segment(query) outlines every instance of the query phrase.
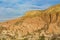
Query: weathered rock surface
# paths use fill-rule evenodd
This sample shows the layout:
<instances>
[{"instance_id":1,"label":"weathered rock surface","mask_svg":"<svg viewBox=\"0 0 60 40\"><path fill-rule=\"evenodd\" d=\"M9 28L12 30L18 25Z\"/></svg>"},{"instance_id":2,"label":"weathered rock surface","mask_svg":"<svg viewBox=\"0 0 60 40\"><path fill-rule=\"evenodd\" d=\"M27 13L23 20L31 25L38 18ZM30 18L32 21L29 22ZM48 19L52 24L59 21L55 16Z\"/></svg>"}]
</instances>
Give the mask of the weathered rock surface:
<instances>
[{"instance_id":1,"label":"weathered rock surface","mask_svg":"<svg viewBox=\"0 0 60 40\"><path fill-rule=\"evenodd\" d=\"M0 24L0 40L60 40L60 5L56 5L56 6L51 7L46 10L36 10L30 11L25 14L26 15L20 18L17 18L17 19L5 22L1 23Z\"/></svg>"}]
</instances>

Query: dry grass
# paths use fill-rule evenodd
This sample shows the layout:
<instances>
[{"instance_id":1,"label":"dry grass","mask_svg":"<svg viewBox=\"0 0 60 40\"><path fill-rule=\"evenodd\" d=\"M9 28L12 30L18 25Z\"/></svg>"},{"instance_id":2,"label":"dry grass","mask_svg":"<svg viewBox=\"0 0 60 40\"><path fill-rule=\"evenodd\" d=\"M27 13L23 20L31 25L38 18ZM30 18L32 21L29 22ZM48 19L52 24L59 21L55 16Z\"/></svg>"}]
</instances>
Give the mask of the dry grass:
<instances>
[{"instance_id":1,"label":"dry grass","mask_svg":"<svg viewBox=\"0 0 60 40\"><path fill-rule=\"evenodd\" d=\"M6 22L0 23L0 40L60 40L60 5L55 5L57 6L54 6L48 9L43 11L39 10L37 10L31 11L26 13L25 16L22 17L15 20L13 20Z\"/></svg>"}]
</instances>

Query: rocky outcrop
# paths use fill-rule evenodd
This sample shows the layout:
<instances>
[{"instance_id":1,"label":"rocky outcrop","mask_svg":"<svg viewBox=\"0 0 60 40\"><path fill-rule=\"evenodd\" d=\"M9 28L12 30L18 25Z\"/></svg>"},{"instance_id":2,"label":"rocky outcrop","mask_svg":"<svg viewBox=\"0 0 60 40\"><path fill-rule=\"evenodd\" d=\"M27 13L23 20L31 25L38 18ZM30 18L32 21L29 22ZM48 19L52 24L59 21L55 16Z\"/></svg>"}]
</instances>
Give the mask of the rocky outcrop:
<instances>
[{"instance_id":1,"label":"rocky outcrop","mask_svg":"<svg viewBox=\"0 0 60 40\"><path fill-rule=\"evenodd\" d=\"M0 40L60 40L60 5L56 5L56 6L51 7L46 10L33 10L28 12L23 16L21 18L17 18L17 19L5 22L1 23L0 24Z\"/></svg>"}]
</instances>

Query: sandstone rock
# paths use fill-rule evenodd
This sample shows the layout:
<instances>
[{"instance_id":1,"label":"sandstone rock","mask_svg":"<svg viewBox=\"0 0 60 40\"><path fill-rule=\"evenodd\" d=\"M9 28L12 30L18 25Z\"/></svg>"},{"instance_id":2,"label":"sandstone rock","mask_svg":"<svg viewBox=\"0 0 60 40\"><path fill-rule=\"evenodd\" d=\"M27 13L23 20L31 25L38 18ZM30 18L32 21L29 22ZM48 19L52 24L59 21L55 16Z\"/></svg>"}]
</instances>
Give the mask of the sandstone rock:
<instances>
[{"instance_id":1,"label":"sandstone rock","mask_svg":"<svg viewBox=\"0 0 60 40\"><path fill-rule=\"evenodd\" d=\"M35 10L27 12L25 15L20 18L19 18L12 20L6 22L0 23L0 40L40 40L41 38L41 37L45 39L46 40L51 40L55 38L57 40L60 39L60 35L59 37L60 33L60 5L56 5L56 6L51 7L46 10ZM53 36L54 38L52 38ZM44 36L46 37L43 37Z\"/></svg>"}]
</instances>

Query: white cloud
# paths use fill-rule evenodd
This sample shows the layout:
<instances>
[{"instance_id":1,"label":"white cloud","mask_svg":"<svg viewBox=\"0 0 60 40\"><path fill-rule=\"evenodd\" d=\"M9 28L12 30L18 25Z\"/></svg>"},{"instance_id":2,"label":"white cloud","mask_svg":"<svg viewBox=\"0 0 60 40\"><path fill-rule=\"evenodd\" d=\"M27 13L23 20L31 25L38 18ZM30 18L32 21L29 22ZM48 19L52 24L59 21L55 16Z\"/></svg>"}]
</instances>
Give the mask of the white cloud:
<instances>
[{"instance_id":1,"label":"white cloud","mask_svg":"<svg viewBox=\"0 0 60 40\"><path fill-rule=\"evenodd\" d=\"M16 14L20 14L20 11L19 10L16 10L12 8L4 8L4 7L0 7L0 20L7 20L9 18L10 20L11 18L16 18L17 16L20 16ZM20 15L21 16L21 15Z\"/></svg>"},{"instance_id":2,"label":"white cloud","mask_svg":"<svg viewBox=\"0 0 60 40\"><path fill-rule=\"evenodd\" d=\"M47 4L39 6L35 5L27 4L20 4L22 5L19 4L17 5L20 10L27 9L40 9L40 10L48 8L50 5L51 7L51 4Z\"/></svg>"},{"instance_id":3,"label":"white cloud","mask_svg":"<svg viewBox=\"0 0 60 40\"><path fill-rule=\"evenodd\" d=\"M42 10L49 7L50 6L49 4L43 5L41 6L32 5L31 4L29 5L29 4L21 4L21 5L20 4L17 4L17 9L14 9L14 8L5 8L5 7L0 7L0 20L8 20L13 18L17 18L17 16L19 17L19 15L16 15L16 14L24 14L24 12L28 11L28 10ZM12 16L11 15L12 15ZM21 15L20 16L21 16ZM9 17L10 16L10 17Z\"/></svg>"},{"instance_id":4,"label":"white cloud","mask_svg":"<svg viewBox=\"0 0 60 40\"><path fill-rule=\"evenodd\" d=\"M12 8L10 8L0 7L0 15L2 12L2 14L6 13L4 14L8 13L12 13L10 12L15 13L19 11Z\"/></svg>"},{"instance_id":5,"label":"white cloud","mask_svg":"<svg viewBox=\"0 0 60 40\"><path fill-rule=\"evenodd\" d=\"M14 18L17 18L18 15L18 17L24 14L24 12L31 10L42 10L47 8L51 5L50 4L46 4L39 6L35 5L34 6L32 2L40 1L42 0L37 0L33 1L35 0L25 2L24 4L18 4L19 1L22 1L20 0L0 0L1 1L8 3L7 2L11 4L12 3L13 4L14 2L16 7L15 9L12 5L13 8L8 7L8 8L3 7L5 6L1 7L0 8L0 20L4 20L2 21L7 20Z\"/></svg>"}]
</instances>

